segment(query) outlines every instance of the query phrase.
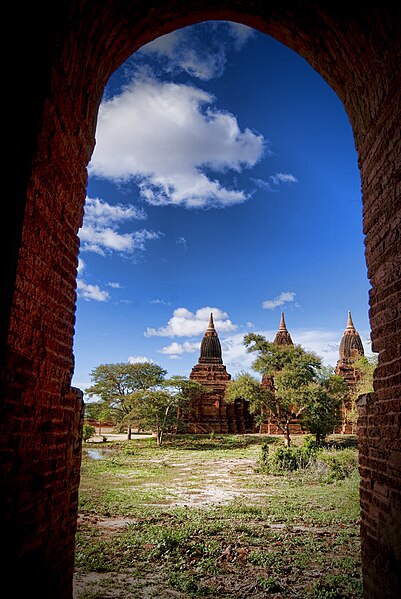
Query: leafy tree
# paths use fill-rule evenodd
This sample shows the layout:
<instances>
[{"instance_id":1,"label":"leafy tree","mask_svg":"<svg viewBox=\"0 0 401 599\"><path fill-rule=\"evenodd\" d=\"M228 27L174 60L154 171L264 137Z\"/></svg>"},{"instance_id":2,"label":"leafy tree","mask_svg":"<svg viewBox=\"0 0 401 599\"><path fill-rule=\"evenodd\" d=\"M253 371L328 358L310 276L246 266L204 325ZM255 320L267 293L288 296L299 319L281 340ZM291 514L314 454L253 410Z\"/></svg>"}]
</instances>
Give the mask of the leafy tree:
<instances>
[{"instance_id":1,"label":"leafy tree","mask_svg":"<svg viewBox=\"0 0 401 599\"><path fill-rule=\"evenodd\" d=\"M115 415L112 409L102 401L90 401L85 404L85 417L90 420L97 422L99 427L99 434L101 434L101 427L102 423L113 421L111 422L115 423Z\"/></svg>"},{"instance_id":2,"label":"leafy tree","mask_svg":"<svg viewBox=\"0 0 401 599\"><path fill-rule=\"evenodd\" d=\"M248 352L258 352L257 357L251 367L263 375L264 382L262 386L252 375L240 374L238 378L228 383L226 391L226 398L229 403L236 397L241 397L249 401L250 411L258 415L260 423L273 416L277 428L283 432L286 446L290 446L290 421L302 417L309 420L319 437L323 435L331 417L335 422L337 409L337 396L334 392L335 383L339 385L339 381L326 381L322 375L323 369L320 358L316 354L306 351L299 345L281 346L268 341L261 335L250 333L243 339ZM317 424L320 418L320 429Z\"/></svg>"},{"instance_id":3,"label":"leafy tree","mask_svg":"<svg viewBox=\"0 0 401 599\"><path fill-rule=\"evenodd\" d=\"M182 416L187 411L188 401L205 392L205 388L199 383L183 377L175 376L163 382L163 388L155 389L149 389L144 392L138 391L131 394L131 410L127 418L141 423L143 427L149 428L156 432L157 444L159 447L162 445L164 434L174 428L175 430L184 424Z\"/></svg>"},{"instance_id":4,"label":"leafy tree","mask_svg":"<svg viewBox=\"0 0 401 599\"><path fill-rule=\"evenodd\" d=\"M358 416L358 412L356 403L360 395L373 392L374 390L373 384L374 372L376 368L378 360L377 355L370 356L362 356L356 359L353 363L354 371L358 382L350 389L347 399L344 404L347 410L347 419L352 422L357 422Z\"/></svg>"},{"instance_id":5,"label":"leafy tree","mask_svg":"<svg viewBox=\"0 0 401 599\"><path fill-rule=\"evenodd\" d=\"M95 433L95 427L92 427L94 426L88 424L84 424L83 426L82 437L84 442L87 442Z\"/></svg>"},{"instance_id":6,"label":"leafy tree","mask_svg":"<svg viewBox=\"0 0 401 599\"><path fill-rule=\"evenodd\" d=\"M342 377L326 371L323 371L318 381L311 383L306 391L308 398L305 409L301 417L303 425L311 434L315 435L317 444L321 445L328 434L333 433L334 429L341 423L341 406L344 399L348 393L348 386Z\"/></svg>"},{"instance_id":7,"label":"leafy tree","mask_svg":"<svg viewBox=\"0 0 401 599\"><path fill-rule=\"evenodd\" d=\"M359 379L357 384L355 388L355 395L358 396L366 393L370 393L374 391L373 382L375 369L376 369L378 361L377 355L370 356L362 356L354 362L354 368L356 369Z\"/></svg>"},{"instance_id":8,"label":"leafy tree","mask_svg":"<svg viewBox=\"0 0 401 599\"><path fill-rule=\"evenodd\" d=\"M124 422L128 428L128 440L132 435L132 427L135 422L130 416L133 412L134 403L138 400L138 397L161 388L165 379L167 371L153 363L147 362L125 363L102 364L91 371L92 386L85 390L88 396L100 398L99 405L104 413L110 414L117 422Z\"/></svg>"}]
</instances>

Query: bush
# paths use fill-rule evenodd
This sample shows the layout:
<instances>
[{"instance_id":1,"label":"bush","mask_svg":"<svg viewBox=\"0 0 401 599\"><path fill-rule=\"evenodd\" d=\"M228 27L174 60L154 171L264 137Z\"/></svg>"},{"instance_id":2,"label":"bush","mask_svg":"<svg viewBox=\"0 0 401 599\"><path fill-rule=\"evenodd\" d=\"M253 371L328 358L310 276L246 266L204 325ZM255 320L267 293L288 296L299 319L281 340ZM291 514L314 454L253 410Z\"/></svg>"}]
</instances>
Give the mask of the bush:
<instances>
[{"instance_id":1,"label":"bush","mask_svg":"<svg viewBox=\"0 0 401 599\"><path fill-rule=\"evenodd\" d=\"M303 445L297 448L285 447L280 447L275 449L268 443L263 443L261 450L260 467L262 471L274 473L275 472L279 473L283 471L294 471L308 466L319 450L319 446L311 435L305 435Z\"/></svg>"},{"instance_id":2,"label":"bush","mask_svg":"<svg viewBox=\"0 0 401 599\"><path fill-rule=\"evenodd\" d=\"M318 479L330 483L338 480L342 480L352 475L358 469L358 454L356 450L349 448L341 449L325 448L315 441L314 436L306 435L302 446L294 448L290 447L283 447L275 448L266 443L262 445L259 466L260 471L275 474L300 470L306 471L313 475Z\"/></svg>"},{"instance_id":3,"label":"bush","mask_svg":"<svg viewBox=\"0 0 401 599\"><path fill-rule=\"evenodd\" d=\"M317 460L323 468L321 468L325 482L332 482L345 479L354 473L358 467L358 455L356 451L351 449L334 450L324 449L318 453Z\"/></svg>"},{"instance_id":4,"label":"bush","mask_svg":"<svg viewBox=\"0 0 401 599\"><path fill-rule=\"evenodd\" d=\"M83 430L82 437L84 442L87 442L90 438L94 436L96 430L94 426L88 424L84 424L83 426Z\"/></svg>"}]
</instances>

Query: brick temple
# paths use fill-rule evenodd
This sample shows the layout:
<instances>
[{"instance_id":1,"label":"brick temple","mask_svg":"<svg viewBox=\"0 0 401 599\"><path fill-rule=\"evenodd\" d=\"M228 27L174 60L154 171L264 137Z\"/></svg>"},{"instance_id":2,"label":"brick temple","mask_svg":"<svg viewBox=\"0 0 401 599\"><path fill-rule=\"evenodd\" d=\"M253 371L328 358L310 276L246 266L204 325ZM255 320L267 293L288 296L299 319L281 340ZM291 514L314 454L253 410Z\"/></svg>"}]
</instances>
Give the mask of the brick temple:
<instances>
[{"instance_id":1,"label":"brick temple","mask_svg":"<svg viewBox=\"0 0 401 599\"><path fill-rule=\"evenodd\" d=\"M211 312L208 326L201 343L199 360L190 373L190 379L197 381L209 390L190 403L187 419L187 431L194 434L199 433L249 433L258 432L266 434L282 434L273 417L269 418L259 426L255 425L246 400L239 398L231 405L226 402L224 396L227 383L232 379L223 362L221 344L213 322L213 315ZM335 373L343 377L348 384L351 392L358 381L358 373L354 366L355 360L364 355L363 345L359 335L353 324L350 311L348 314L348 321L340 345L339 352L340 356L336 366ZM279 327L275 336L273 343L280 346L290 346L294 345L282 311ZM336 432L346 434L355 432L355 425L349 418L349 408L345 404L342 408L342 424ZM301 434L306 432L302 427L299 419L294 416L290 424L290 434ZM262 386L272 386L273 382L271 376L263 375L261 382Z\"/></svg>"},{"instance_id":2,"label":"brick temple","mask_svg":"<svg viewBox=\"0 0 401 599\"><path fill-rule=\"evenodd\" d=\"M273 343L280 346L292 346L294 345L290 334L285 323L284 312L282 312L279 328L275 336ZM269 417L268 420L260 425L259 432L266 434L282 434L282 430L277 427L276 421L273 417ZM290 430L291 434L301 434L305 432L301 426L300 420L294 416L290 423ZM272 377L264 374L262 377L261 385L267 387L272 388L274 383Z\"/></svg>"},{"instance_id":3,"label":"brick temple","mask_svg":"<svg viewBox=\"0 0 401 599\"><path fill-rule=\"evenodd\" d=\"M339 359L336 366L335 373L344 378L350 389L350 396L354 391L356 386L360 378L359 372L355 367L355 363L360 357L364 356L364 348L360 336L353 323L350 310L348 316L347 324L340 343L339 354ZM342 424L336 432L341 433L348 434L356 432L356 422L351 416L352 405L350 397L349 402L342 405Z\"/></svg>"},{"instance_id":4,"label":"brick temple","mask_svg":"<svg viewBox=\"0 0 401 599\"><path fill-rule=\"evenodd\" d=\"M354 364L356 360L364 355L364 348L359 333L355 328L351 316L351 312L348 312L348 320L340 345L339 351L340 357L337 363L335 371L339 376L342 376L351 388L355 386L359 379L358 372L355 368Z\"/></svg>"},{"instance_id":5,"label":"brick temple","mask_svg":"<svg viewBox=\"0 0 401 599\"><path fill-rule=\"evenodd\" d=\"M194 401L190 402L188 418L188 433L243 433L252 431L251 418L247 409L247 402L239 397L233 404L227 404L224 398L226 386L231 377L223 363L221 344L213 322L213 316L211 312L208 326L201 343L199 362L193 367L189 378L200 383L209 390Z\"/></svg>"}]
</instances>

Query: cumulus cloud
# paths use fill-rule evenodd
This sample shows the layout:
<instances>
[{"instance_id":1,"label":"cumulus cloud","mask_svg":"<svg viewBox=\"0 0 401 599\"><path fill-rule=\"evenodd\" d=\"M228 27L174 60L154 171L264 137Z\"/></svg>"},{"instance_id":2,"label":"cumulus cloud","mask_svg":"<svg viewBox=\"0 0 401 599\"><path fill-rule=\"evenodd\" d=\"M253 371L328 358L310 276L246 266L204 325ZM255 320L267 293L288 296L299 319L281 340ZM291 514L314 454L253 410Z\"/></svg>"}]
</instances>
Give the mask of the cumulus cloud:
<instances>
[{"instance_id":1,"label":"cumulus cloud","mask_svg":"<svg viewBox=\"0 0 401 599\"><path fill-rule=\"evenodd\" d=\"M215 327L219 334L223 332L233 331L237 329L237 325L233 324L229 318L227 313L215 307L207 307L199 308L195 313L185 308L178 308L174 310L173 315L166 326L158 328L152 328L148 327L144 333L146 337L156 336L167 337L183 337L196 336L204 333L207 327L211 313L212 313Z\"/></svg>"},{"instance_id":2,"label":"cumulus cloud","mask_svg":"<svg viewBox=\"0 0 401 599\"><path fill-rule=\"evenodd\" d=\"M151 359L144 356L138 355L136 356L129 356L128 359L128 363L134 364L135 363L151 363L155 362Z\"/></svg>"},{"instance_id":3,"label":"cumulus cloud","mask_svg":"<svg viewBox=\"0 0 401 599\"><path fill-rule=\"evenodd\" d=\"M223 74L227 61L227 53L233 50L238 52L249 39L255 35L255 31L245 25L228 22L219 22L207 22L199 24L195 27L189 27L181 29L160 37L141 48L137 53L136 62L143 56L157 58L159 67L164 71L171 74L176 74L184 72L203 81L207 81L213 78L219 77ZM204 36L211 28L214 34L208 37L208 44L204 43Z\"/></svg>"},{"instance_id":4,"label":"cumulus cloud","mask_svg":"<svg viewBox=\"0 0 401 599\"><path fill-rule=\"evenodd\" d=\"M284 305L285 303L289 303L294 302L295 298L295 292L287 291L280 293L277 297L272 300L267 300L263 301L262 306L265 309L273 309L280 306Z\"/></svg>"},{"instance_id":5,"label":"cumulus cloud","mask_svg":"<svg viewBox=\"0 0 401 599\"><path fill-rule=\"evenodd\" d=\"M101 302L106 302L111 298L108 292L100 289L99 285L93 285L89 284L82 280L83 279L77 278L77 292L78 296L88 301L93 300Z\"/></svg>"},{"instance_id":6,"label":"cumulus cloud","mask_svg":"<svg viewBox=\"0 0 401 599\"><path fill-rule=\"evenodd\" d=\"M185 343L172 342L171 344L162 348L159 352L170 357L172 359L176 359L181 356L185 353L191 353L198 352L200 348L200 342L183 342Z\"/></svg>"},{"instance_id":7,"label":"cumulus cloud","mask_svg":"<svg viewBox=\"0 0 401 599\"><path fill-rule=\"evenodd\" d=\"M81 251L89 251L104 255L114 252L125 254L131 254L144 251L148 240L158 239L162 233L143 229L126 233L122 233L118 230L120 226L132 220L142 220L146 219L146 213L132 205L110 204L98 198L92 198L86 197L85 212L82 226L78 233L81 241Z\"/></svg>"},{"instance_id":8,"label":"cumulus cloud","mask_svg":"<svg viewBox=\"0 0 401 599\"><path fill-rule=\"evenodd\" d=\"M213 107L214 96L194 86L163 82L151 77L138 75L119 95L103 102L99 110L96 147L88 168L90 175L117 181L133 181L137 183L142 199L153 205L178 205L190 208L225 207L245 202L250 197L243 189L229 189L217 176L217 172L227 177L229 172L242 172L244 168L251 168L262 158L264 150L264 137L246 128L241 131L235 116L227 112Z\"/></svg>"}]
</instances>

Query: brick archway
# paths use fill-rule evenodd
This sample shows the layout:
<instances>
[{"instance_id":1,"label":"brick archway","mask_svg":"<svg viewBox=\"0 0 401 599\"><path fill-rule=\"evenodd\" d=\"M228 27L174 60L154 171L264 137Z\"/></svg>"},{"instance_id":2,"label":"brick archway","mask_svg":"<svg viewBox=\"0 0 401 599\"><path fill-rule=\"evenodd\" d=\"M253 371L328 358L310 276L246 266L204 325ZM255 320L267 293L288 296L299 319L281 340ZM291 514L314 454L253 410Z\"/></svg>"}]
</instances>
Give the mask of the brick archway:
<instances>
[{"instance_id":1,"label":"brick archway","mask_svg":"<svg viewBox=\"0 0 401 599\"><path fill-rule=\"evenodd\" d=\"M401 120L400 81L400 19L386 1L358 6L342 1L323 9L317 2L263 0L196 0L190 4L182 0L143 2L136 0L64 0L44 7L10 8L9 24L17 24L19 55L8 57L11 69L7 82L15 95L26 101L10 105L12 127L7 149L14 161L18 158L7 219L8 231L3 279L5 291L2 309L2 408L0 421L2 446L2 529L10 557L4 571L26 572L16 580L42 597L71 598L80 455L80 393L70 387L74 364L75 284L78 249L77 232L81 224L87 179L86 168L93 150L97 111L107 79L139 46L179 27L210 19L239 21L272 36L304 57L335 91L343 103L353 128L362 182L366 258L371 285L370 312L373 348L379 355L374 400L367 404L360 439L362 557L366 598L398 597L400 546L400 405L401 377L400 143Z\"/></svg>"}]
</instances>

